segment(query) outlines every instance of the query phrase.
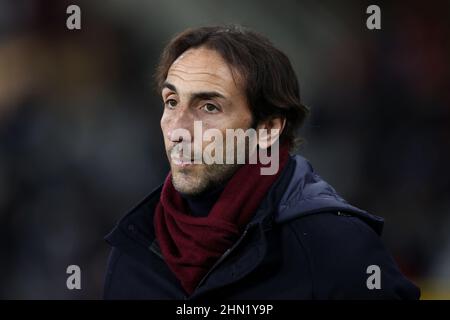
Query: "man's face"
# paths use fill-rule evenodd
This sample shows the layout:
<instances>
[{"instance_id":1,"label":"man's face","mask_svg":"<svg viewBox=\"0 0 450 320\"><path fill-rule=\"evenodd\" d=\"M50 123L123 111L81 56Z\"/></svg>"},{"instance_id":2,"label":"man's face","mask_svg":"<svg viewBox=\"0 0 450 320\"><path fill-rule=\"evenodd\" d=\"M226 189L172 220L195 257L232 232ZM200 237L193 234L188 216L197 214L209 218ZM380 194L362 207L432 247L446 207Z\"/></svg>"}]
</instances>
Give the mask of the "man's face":
<instances>
[{"instance_id":1,"label":"man's face","mask_svg":"<svg viewBox=\"0 0 450 320\"><path fill-rule=\"evenodd\" d=\"M184 129L190 132L191 140L183 143L190 143L194 151L194 121L202 121L203 131L212 128L220 130L224 138L226 136L225 129L249 129L252 123L252 117L241 82L233 76L231 69L219 54L215 51L201 47L194 49L190 49L183 53L170 67L162 93L162 97L164 104L164 111L161 121L161 126L164 137L165 147L171 168L173 185L177 191L190 195L198 195L219 184L226 182L237 169L238 165L234 164L212 164L208 165L203 162L199 164L181 162L172 157L176 151L175 146L181 143L181 139L176 138L173 133L175 129ZM209 142L203 141L202 146L204 150Z\"/></svg>"}]
</instances>

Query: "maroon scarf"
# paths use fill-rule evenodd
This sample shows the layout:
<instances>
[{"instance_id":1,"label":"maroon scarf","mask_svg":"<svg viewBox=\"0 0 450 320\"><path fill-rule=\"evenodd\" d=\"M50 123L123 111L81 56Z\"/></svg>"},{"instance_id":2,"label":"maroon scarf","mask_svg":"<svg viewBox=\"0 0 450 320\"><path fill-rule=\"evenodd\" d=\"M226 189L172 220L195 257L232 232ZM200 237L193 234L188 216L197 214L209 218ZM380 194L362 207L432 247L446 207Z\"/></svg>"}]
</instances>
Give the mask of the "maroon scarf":
<instances>
[{"instance_id":1,"label":"maroon scarf","mask_svg":"<svg viewBox=\"0 0 450 320\"><path fill-rule=\"evenodd\" d=\"M165 181L159 202L156 207L154 219L155 233L165 260L169 267L179 280L182 286L188 294L192 294L199 282L223 253L232 246L252 217L271 186L278 177L288 159L288 146L280 146L279 169L276 175L260 175L261 164L246 164L239 168L230 180L209 213L207 217L194 217L187 214L189 212L186 204L181 196L174 188L170 172Z\"/></svg>"}]
</instances>

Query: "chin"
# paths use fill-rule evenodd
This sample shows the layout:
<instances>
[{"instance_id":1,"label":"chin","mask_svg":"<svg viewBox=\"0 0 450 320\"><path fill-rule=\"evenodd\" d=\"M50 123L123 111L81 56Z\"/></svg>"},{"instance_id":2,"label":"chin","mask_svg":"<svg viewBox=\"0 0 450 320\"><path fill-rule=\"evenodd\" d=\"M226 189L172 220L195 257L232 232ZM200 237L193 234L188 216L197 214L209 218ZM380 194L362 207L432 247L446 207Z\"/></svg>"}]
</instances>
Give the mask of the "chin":
<instances>
[{"instance_id":1,"label":"chin","mask_svg":"<svg viewBox=\"0 0 450 320\"><path fill-rule=\"evenodd\" d=\"M188 195L195 195L201 193L204 189L201 182L198 177L198 176L192 173L188 174L178 170L172 173L172 182L176 190L181 193Z\"/></svg>"}]
</instances>

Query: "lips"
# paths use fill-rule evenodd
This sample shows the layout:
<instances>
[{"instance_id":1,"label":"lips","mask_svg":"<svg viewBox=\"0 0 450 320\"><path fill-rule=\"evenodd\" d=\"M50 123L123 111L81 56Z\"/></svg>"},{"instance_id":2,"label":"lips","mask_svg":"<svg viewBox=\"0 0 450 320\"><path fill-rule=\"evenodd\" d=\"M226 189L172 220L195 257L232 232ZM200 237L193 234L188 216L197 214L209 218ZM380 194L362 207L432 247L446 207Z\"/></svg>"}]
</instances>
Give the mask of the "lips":
<instances>
[{"instance_id":1,"label":"lips","mask_svg":"<svg viewBox=\"0 0 450 320\"><path fill-rule=\"evenodd\" d=\"M185 166L188 165L193 164L193 160L191 158L187 157L182 157L179 151L174 148L171 152L170 155L171 159L173 164L181 166Z\"/></svg>"},{"instance_id":2,"label":"lips","mask_svg":"<svg viewBox=\"0 0 450 320\"><path fill-rule=\"evenodd\" d=\"M172 157L172 163L176 165L183 166L189 165L194 163L193 162L191 159L183 159L176 157Z\"/></svg>"}]
</instances>

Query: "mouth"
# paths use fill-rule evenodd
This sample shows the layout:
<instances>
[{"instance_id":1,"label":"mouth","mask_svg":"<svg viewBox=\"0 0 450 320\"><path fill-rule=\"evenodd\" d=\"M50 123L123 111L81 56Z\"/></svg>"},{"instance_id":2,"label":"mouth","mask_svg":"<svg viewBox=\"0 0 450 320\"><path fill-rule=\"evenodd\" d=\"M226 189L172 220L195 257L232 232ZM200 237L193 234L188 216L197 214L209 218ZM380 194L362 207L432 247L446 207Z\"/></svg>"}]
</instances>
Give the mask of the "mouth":
<instances>
[{"instance_id":1,"label":"mouth","mask_svg":"<svg viewBox=\"0 0 450 320\"><path fill-rule=\"evenodd\" d=\"M189 166L194 164L194 160L189 157L184 157L182 156L177 152L172 151L170 154L171 163L177 166L184 167Z\"/></svg>"},{"instance_id":2,"label":"mouth","mask_svg":"<svg viewBox=\"0 0 450 320\"><path fill-rule=\"evenodd\" d=\"M190 159L184 159L176 157L172 157L171 160L172 160L172 164L183 167L189 166L194 164L192 160Z\"/></svg>"},{"instance_id":3,"label":"mouth","mask_svg":"<svg viewBox=\"0 0 450 320\"><path fill-rule=\"evenodd\" d=\"M198 161L195 160L195 155L193 155L189 152L185 152L185 150L183 150L183 144L179 144L170 150L169 155L170 161L172 165L183 168L187 167L191 167L195 164L198 164ZM200 158L201 160L201 155Z\"/></svg>"}]
</instances>

